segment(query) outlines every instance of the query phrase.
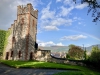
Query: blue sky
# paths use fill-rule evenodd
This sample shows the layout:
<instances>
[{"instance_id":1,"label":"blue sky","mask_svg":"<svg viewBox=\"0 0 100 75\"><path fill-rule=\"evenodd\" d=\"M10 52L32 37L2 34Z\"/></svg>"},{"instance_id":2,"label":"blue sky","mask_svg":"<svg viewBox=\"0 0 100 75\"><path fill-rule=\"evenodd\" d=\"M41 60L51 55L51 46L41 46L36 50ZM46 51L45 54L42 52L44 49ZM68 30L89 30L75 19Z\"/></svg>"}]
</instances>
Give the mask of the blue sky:
<instances>
[{"instance_id":1,"label":"blue sky","mask_svg":"<svg viewBox=\"0 0 100 75\"><path fill-rule=\"evenodd\" d=\"M15 0L17 1L12 0L6 1L8 0L2 0L4 1L0 1L0 11L1 9L0 14L1 12L0 17L0 29L4 29L7 30L16 18L17 15L16 14L17 6L20 5L24 4L24 5L28 3L32 3L32 4L34 8L39 10L38 17L38 22L37 26L38 28L37 37L37 41L40 47L41 46L50 46L54 45L59 46L68 46L69 44L73 44L81 46L88 46L98 44L100 44L100 26L100 22L97 22L97 26L96 23L92 22L93 19L91 13L88 15L87 16L88 6L87 8L88 4L87 3L81 4L79 4L79 2L76 4L70 0ZM78 0L76 1L80 1ZM6 24L5 22L6 20Z\"/></svg>"}]
</instances>

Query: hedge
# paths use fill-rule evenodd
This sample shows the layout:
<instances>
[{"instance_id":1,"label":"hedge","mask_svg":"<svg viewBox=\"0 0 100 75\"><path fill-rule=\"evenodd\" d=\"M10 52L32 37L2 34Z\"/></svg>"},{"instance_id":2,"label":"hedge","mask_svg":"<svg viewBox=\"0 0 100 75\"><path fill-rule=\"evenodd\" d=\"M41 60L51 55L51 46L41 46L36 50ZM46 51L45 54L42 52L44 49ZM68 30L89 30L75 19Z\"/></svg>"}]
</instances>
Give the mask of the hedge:
<instances>
[{"instance_id":1,"label":"hedge","mask_svg":"<svg viewBox=\"0 0 100 75\"><path fill-rule=\"evenodd\" d=\"M1 56L4 49L5 40L6 34L7 31L3 30L0 30L0 54Z\"/></svg>"}]
</instances>

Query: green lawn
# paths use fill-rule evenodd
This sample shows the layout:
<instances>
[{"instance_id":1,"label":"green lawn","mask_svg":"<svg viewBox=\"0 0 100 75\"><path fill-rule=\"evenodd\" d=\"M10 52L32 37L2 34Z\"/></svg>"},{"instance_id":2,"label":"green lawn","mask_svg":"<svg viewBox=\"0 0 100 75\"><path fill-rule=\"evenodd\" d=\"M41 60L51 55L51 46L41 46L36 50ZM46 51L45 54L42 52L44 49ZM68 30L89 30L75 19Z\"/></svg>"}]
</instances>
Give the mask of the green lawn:
<instances>
[{"instance_id":1,"label":"green lawn","mask_svg":"<svg viewBox=\"0 0 100 75\"><path fill-rule=\"evenodd\" d=\"M8 60L10 61L5 60L7 61L0 61L3 63L10 66L17 68L24 68L22 67L27 68L50 68L48 69L52 68L59 69L64 69L73 70L71 71L62 72L60 73L54 75L67 75L65 74L70 75L100 75L100 73L93 71L85 67L72 65L67 65L54 63L44 62L30 61L14 61ZM78 71L73 71L75 70L80 70Z\"/></svg>"}]
</instances>

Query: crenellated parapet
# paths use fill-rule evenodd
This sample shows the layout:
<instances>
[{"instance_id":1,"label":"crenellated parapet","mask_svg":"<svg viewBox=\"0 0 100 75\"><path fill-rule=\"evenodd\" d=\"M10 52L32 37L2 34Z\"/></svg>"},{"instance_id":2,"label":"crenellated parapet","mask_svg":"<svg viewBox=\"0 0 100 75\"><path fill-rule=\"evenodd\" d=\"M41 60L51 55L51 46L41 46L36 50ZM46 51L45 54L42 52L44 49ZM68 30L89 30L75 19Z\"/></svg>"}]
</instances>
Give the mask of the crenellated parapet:
<instances>
[{"instance_id":1,"label":"crenellated parapet","mask_svg":"<svg viewBox=\"0 0 100 75\"><path fill-rule=\"evenodd\" d=\"M31 3L26 4L28 5L21 5L17 6L17 15L19 15L30 14L37 19L38 17L38 10L34 10L33 7Z\"/></svg>"},{"instance_id":2,"label":"crenellated parapet","mask_svg":"<svg viewBox=\"0 0 100 75\"><path fill-rule=\"evenodd\" d=\"M38 10L34 10L34 8L32 11L32 8L30 12L31 14L31 15L37 19L38 17Z\"/></svg>"}]
</instances>

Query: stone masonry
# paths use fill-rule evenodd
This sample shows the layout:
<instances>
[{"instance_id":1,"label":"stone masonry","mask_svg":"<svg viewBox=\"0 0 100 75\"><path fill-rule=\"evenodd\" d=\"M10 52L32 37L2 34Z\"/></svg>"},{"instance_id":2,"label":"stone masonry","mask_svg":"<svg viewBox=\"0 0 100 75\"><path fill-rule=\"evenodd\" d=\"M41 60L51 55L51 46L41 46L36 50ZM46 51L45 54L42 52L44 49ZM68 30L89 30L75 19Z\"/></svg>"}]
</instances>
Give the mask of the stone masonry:
<instances>
[{"instance_id":1,"label":"stone masonry","mask_svg":"<svg viewBox=\"0 0 100 75\"><path fill-rule=\"evenodd\" d=\"M36 37L37 31L37 24L38 14L38 10L34 10L31 4L30 3L28 4L24 6L25 5L19 6L21 5L17 6L17 20L14 20L14 22L8 30L9 31L11 32L10 36L8 38L8 43L4 51L3 55L3 59L8 60L30 60L34 59L33 54L34 56L34 51L38 50L37 49Z\"/></svg>"}]
</instances>

